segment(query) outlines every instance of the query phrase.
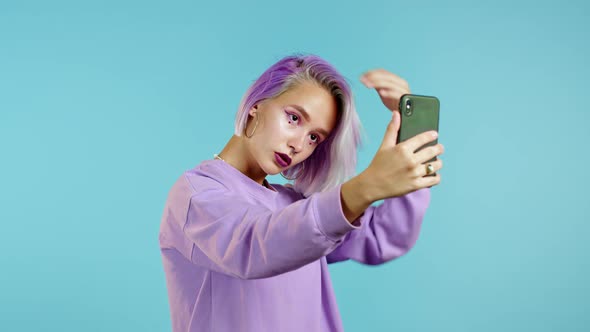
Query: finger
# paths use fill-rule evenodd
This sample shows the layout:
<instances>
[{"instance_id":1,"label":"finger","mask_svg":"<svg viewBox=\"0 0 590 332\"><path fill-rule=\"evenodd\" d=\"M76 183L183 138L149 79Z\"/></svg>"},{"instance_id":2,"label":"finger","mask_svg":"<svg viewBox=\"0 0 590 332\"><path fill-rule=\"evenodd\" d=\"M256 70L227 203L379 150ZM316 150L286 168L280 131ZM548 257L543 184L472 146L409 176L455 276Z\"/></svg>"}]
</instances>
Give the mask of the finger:
<instances>
[{"instance_id":1,"label":"finger","mask_svg":"<svg viewBox=\"0 0 590 332\"><path fill-rule=\"evenodd\" d=\"M436 175L432 176L427 176L417 179L417 185L419 189L425 188L429 188L433 186L438 185L441 181L441 175L437 173Z\"/></svg>"},{"instance_id":2,"label":"finger","mask_svg":"<svg viewBox=\"0 0 590 332\"><path fill-rule=\"evenodd\" d=\"M405 88L400 88L400 90L382 89L378 89L376 90L378 94L381 98L385 98L392 99L399 101L404 94L410 94L409 90L403 89Z\"/></svg>"},{"instance_id":3,"label":"finger","mask_svg":"<svg viewBox=\"0 0 590 332\"><path fill-rule=\"evenodd\" d=\"M402 87L409 88L407 81L400 77L390 72L383 69L375 69L377 70L372 70L365 73L361 76L361 81L365 81L369 83L375 84L378 82L390 82L394 84Z\"/></svg>"},{"instance_id":4,"label":"finger","mask_svg":"<svg viewBox=\"0 0 590 332\"><path fill-rule=\"evenodd\" d=\"M378 90L383 89L398 91L405 91L405 93L409 93L409 88L407 85L403 85L396 82L392 82L391 80L381 79L377 80L371 81L363 81L364 85L368 88L373 88Z\"/></svg>"},{"instance_id":5,"label":"finger","mask_svg":"<svg viewBox=\"0 0 590 332\"><path fill-rule=\"evenodd\" d=\"M442 169L443 165L443 163L441 159L437 159L436 161L424 163L425 164L419 164L415 173L416 175L417 173L419 177L422 177L430 175L436 173ZM428 165L432 165L432 172L429 173L428 169Z\"/></svg>"},{"instance_id":6,"label":"finger","mask_svg":"<svg viewBox=\"0 0 590 332\"><path fill-rule=\"evenodd\" d=\"M374 79L382 79L384 78L398 83L401 85L408 85L406 80L384 69L374 69L376 70L371 70L366 72L361 76L364 78L370 81Z\"/></svg>"},{"instance_id":7,"label":"finger","mask_svg":"<svg viewBox=\"0 0 590 332\"><path fill-rule=\"evenodd\" d=\"M422 133L415 136L407 140L402 143L403 144L411 151L414 152L426 144L433 141L438 137L438 133L435 131L428 131L423 133Z\"/></svg>"},{"instance_id":8,"label":"finger","mask_svg":"<svg viewBox=\"0 0 590 332\"><path fill-rule=\"evenodd\" d=\"M391 119L386 129L382 143L380 149L389 148L394 147L396 144L398 133L400 126L400 115L398 111L394 111Z\"/></svg>"},{"instance_id":9,"label":"finger","mask_svg":"<svg viewBox=\"0 0 590 332\"><path fill-rule=\"evenodd\" d=\"M441 143L436 145L427 147L415 153L414 157L416 162L421 164L435 157L440 155L444 152L444 148Z\"/></svg>"}]
</instances>

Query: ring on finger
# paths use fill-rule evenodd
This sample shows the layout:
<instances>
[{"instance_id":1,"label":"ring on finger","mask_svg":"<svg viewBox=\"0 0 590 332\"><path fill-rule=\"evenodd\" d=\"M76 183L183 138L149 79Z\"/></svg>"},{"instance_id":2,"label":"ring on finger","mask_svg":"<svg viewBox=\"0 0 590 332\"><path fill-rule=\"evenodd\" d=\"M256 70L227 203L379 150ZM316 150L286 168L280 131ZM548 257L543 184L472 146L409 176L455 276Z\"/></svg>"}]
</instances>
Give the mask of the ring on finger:
<instances>
[{"instance_id":1,"label":"ring on finger","mask_svg":"<svg viewBox=\"0 0 590 332\"><path fill-rule=\"evenodd\" d=\"M432 164L430 163L429 162L426 166L426 175L432 175L430 174L434 173L434 168Z\"/></svg>"}]
</instances>

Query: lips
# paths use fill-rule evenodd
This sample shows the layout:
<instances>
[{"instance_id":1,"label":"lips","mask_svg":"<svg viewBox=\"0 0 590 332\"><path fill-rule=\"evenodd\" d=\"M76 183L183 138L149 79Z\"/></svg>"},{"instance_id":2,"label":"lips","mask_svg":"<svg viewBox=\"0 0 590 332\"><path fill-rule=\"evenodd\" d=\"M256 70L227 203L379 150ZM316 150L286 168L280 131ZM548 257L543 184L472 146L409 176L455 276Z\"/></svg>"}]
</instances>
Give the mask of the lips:
<instances>
[{"instance_id":1,"label":"lips","mask_svg":"<svg viewBox=\"0 0 590 332\"><path fill-rule=\"evenodd\" d=\"M275 152L275 158L278 163L283 167L288 167L291 163L291 159L288 155L281 153Z\"/></svg>"}]
</instances>

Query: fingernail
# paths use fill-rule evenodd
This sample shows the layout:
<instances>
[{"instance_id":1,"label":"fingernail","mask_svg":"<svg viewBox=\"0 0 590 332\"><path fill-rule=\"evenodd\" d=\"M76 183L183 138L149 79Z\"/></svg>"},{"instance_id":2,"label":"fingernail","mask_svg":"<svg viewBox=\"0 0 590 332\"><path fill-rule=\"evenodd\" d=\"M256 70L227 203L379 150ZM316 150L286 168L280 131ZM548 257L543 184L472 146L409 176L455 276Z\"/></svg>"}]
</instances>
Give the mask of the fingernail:
<instances>
[{"instance_id":1,"label":"fingernail","mask_svg":"<svg viewBox=\"0 0 590 332\"><path fill-rule=\"evenodd\" d=\"M432 136L435 138L438 137L438 133L436 132L432 132Z\"/></svg>"}]
</instances>

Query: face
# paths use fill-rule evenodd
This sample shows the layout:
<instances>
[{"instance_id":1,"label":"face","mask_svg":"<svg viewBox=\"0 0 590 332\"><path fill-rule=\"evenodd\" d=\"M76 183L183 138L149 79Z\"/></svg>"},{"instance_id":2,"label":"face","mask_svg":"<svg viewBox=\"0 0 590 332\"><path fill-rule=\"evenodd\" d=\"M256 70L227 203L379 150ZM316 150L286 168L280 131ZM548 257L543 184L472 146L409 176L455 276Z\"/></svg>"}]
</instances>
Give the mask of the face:
<instances>
[{"instance_id":1,"label":"face","mask_svg":"<svg viewBox=\"0 0 590 332\"><path fill-rule=\"evenodd\" d=\"M247 139L247 144L251 155L266 174L277 174L292 167L308 158L321 143L325 141L336 125L337 107L334 97L324 88L312 83L303 83L297 85L275 98L262 101L249 110L250 117L246 132L249 136L254 129L257 116L259 122L251 138Z\"/></svg>"}]
</instances>

